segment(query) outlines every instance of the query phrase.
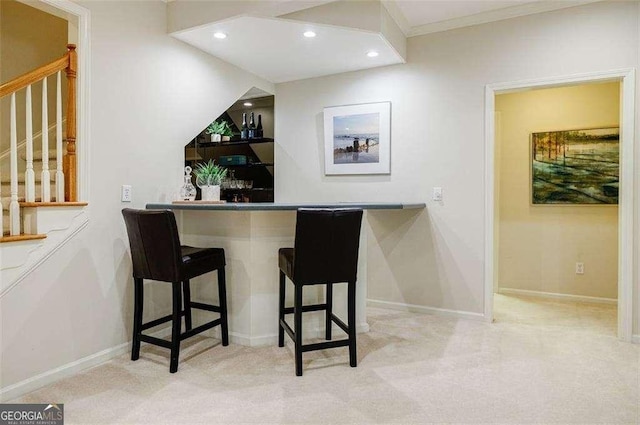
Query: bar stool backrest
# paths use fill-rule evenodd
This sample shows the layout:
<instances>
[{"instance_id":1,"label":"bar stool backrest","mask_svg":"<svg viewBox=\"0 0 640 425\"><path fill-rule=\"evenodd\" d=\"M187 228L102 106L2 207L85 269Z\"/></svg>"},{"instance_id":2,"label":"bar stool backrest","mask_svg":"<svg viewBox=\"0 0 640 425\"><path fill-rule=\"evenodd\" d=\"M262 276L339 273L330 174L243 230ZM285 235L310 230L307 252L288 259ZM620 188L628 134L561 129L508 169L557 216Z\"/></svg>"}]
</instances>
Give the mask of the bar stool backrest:
<instances>
[{"instance_id":1,"label":"bar stool backrest","mask_svg":"<svg viewBox=\"0 0 640 425\"><path fill-rule=\"evenodd\" d=\"M363 211L359 209L308 209L302 208L297 211L296 233L295 238L293 280L298 284L314 284L356 281L360 232Z\"/></svg>"},{"instance_id":2,"label":"bar stool backrest","mask_svg":"<svg viewBox=\"0 0 640 425\"><path fill-rule=\"evenodd\" d=\"M181 282L181 267L182 263L180 242L174 214L169 210L145 210L123 209L122 213L125 221L130 245L133 268L133 277L138 278L170 282Z\"/></svg>"}]
</instances>

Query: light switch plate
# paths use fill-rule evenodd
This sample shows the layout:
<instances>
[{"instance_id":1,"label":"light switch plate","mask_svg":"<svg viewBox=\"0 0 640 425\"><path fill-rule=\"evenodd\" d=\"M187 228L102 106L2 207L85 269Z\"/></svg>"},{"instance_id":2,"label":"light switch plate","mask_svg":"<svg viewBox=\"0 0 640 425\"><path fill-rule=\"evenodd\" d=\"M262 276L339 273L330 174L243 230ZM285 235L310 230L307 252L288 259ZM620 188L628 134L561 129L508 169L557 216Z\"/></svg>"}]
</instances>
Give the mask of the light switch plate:
<instances>
[{"instance_id":1,"label":"light switch plate","mask_svg":"<svg viewBox=\"0 0 640 425\"><path fill-rule=\"evenodd\" d=\"M121 202L132 202L132 186L130 185L122 185L121 192Z\"/></svg>"}]
</instances>

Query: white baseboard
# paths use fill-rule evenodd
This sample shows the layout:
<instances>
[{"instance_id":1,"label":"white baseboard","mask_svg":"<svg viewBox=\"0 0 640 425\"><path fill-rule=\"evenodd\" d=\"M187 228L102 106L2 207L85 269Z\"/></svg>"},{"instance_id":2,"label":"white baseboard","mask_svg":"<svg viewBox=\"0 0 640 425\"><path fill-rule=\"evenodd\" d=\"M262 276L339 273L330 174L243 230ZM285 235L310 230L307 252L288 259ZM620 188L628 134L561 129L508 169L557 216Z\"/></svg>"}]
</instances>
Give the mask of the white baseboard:
<instances>
[{"instance_id":1,"label":"white baseboard","mask_svg":"<svg viewBox=\"0 0 640 425\"><path fill-rule=\"evenodd\" d=\"M449 317L468 319L479 321L484 321L485 317L482 313L478 313L463 311L446 309L434 307L424 306L402 303L368 299L367 302L367 306L372 307L383 308L408 312L423 313Z\"/></svg>"},{"instance_id":2,"label":"white baseboard","mask_svg":"<svg viewBox=\"0 0 640 425\"><path fill-rule=\"evenodd\" d=\"M635 344L640 344L640 334L635 334L637 335L632 335L632 337L631 342Z\"/></svg>"},{"instance_id":3,"label":"white baseboard","mask_svg":"<svg viewBox=\"0 0 640 425\"><path fill-rule=\"evenodd\" d=\"M256 337L252 337L248 335L240 333L229 331L229 342L238 345L253 347L268 346L277 343L277 335L267 335ZM219 328L215 328L213 332L202 334L204 335L212 337L216 339L221 339Z\"/></svg>"},{"instance_id":4,"label":"white baseboard","mask_svg":"<svg viewBox=\"0 0 640 425\"><path fill-rule=\"evenodd\" d=\"M518 295L531 296L543 298L582 302L586 302L617 305L618 301L617 299L598 297L575 295L570 294L554 293L538 291L527 290L508 288L499 288L498 293L506 295Z\"/></svg>"},{"instance_id":5,"label":"white baseboard","mask_svg":"<svg viewBox=\"0 0 640 425\"><path fill-rule=\"evenodd\" d=\"M106 349L83 358L35 376L4 388L0 389L0 402L5 402L17 398L42 387L78 373L84 370L101 364L113 358L131 351L131 341ZM167 327L151 334L158 338L163 338L171 334L171 327Z\"/></svg>"}]
</instances>

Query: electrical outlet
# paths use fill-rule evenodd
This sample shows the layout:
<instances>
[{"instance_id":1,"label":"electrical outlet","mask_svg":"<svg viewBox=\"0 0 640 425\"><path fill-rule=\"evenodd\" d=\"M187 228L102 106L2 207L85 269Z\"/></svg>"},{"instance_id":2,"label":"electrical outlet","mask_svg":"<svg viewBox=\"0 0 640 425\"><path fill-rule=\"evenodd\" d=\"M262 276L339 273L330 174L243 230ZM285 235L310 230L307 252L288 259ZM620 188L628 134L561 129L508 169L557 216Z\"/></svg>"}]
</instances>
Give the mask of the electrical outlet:
<instances>
[{"instance_id":1,"label":"electrical outlet","mask_svg":"<svg viewBox=\"0 0 640 425\"><path fill-rule=\"evenodd\" d=\"M442 187L433 187L433 193L432 197L433 201L442 201L443 199Z\"/></svg>"},{"instance_id":2,"label":"electrical outlet","mask_svg":"<svg viewBox=\"0 0 640 425\"><path fill-rule=\"evenodd\" d=\"M122 185L121 192L121 202L132 202L132 186L130 185Z\"/></svg>"},{"instance_id":3,"label":"electrical outlet","mask_svg":"<svg viewBox=\"0 0 640 425\"><path fill-rule=\"evenodd\" d=\"M575 266L575 273L578 274L584 274L584 263L580 262L577 262Z\"/></svg>"}]
</instances>

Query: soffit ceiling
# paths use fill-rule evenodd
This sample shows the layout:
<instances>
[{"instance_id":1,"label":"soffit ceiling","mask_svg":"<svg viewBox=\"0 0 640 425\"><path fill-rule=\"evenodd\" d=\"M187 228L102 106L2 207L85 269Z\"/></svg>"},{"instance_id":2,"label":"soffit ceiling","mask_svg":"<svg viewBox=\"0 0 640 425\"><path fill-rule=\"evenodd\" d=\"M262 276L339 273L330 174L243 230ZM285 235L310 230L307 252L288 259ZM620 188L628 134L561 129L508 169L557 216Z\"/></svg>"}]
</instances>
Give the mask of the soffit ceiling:
<instances>
[{"instance_id":1,"label":"soffit ceiling","mask_svg":"<svg viewBox=\"0 0 640 425\"><path fill-rule=\"evenodd\" d=\"M285 11L299 10L320 4L331 4L328 0L316 1L274 0L262 3L258 14L253 12L248 5L245 12L204 24L195 21L193 27L174 32L173 36L210 54L275 83L290 81L401 63L405 60L382 33L343 26L303 22L299 20L278 18ZM476 0L381 0L382 5L397 24L404 35L409 37L510 18L591 3L599 0L504 0L498 1ZM302 37L302 33L310 29L316 32L317 37L309 39ZM213 34L218 31L228 34L225 40L214 39ZM376 58L367 58L366 53L372 50L379 52ZM267 4L273 4L271 11L265 8ZM189 0L177 0L174 4L184 2ZM236 7L242 2L233 2ZM247 5L257 3L246 1Z\"/></svg>"},{"instance_id":2,"label":"soffit ceiling","mask_svg":"<svg viewBox=\"0 0 640 425\"><path fill-rule=\"evenodd\" d=\"M202 50L272 82L278 83L400 63L404 61L380 33L282 19L251 16L242 16L174 34L175 37ZM307 38L302 35L306 30L313 30L317 35L313 38ZM217 39L212 35L217 32L222 32L228 36L224 39ZM373 58L367 57L366 53L372 50L378 52L378 56Z\"/></svg>"}]
</instances>

